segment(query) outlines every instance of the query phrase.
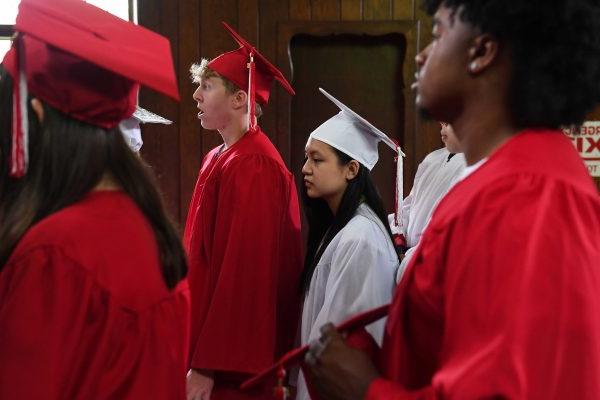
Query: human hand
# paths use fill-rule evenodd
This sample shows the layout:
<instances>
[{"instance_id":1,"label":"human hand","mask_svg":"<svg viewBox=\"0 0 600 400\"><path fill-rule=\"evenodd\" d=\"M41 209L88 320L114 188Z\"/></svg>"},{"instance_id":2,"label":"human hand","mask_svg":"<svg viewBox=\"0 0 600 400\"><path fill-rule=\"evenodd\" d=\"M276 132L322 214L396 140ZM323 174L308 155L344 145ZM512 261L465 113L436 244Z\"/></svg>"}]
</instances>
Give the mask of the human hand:
<instances>
[{"instance_id":1,"label":"human hand","mask_svg":"<svg viewBox=\"0 0 600 400\"><path fill-rule=\"evenodd\" d=\"M190 370L187 375L186 394L186 400L210 400L212 390L214 385L214 381L212 377L201 373L197 370L191 369Z\"/></svg>"},{"instance_id":2,"label":"human hand","mask_svg":"<svg viewBox=\"0 0 600 400\"><path fill-rule=\"evenodd\" d=\"M321 329L322 335L320 339L312 343L305 360L307 367L308 377L312 386L317 390L320 400L362 400L365 396L370 383L380 375L367 355L361 351L348 346L341 335L332 324L326 324Z\"/></svg>"}]
</instances>

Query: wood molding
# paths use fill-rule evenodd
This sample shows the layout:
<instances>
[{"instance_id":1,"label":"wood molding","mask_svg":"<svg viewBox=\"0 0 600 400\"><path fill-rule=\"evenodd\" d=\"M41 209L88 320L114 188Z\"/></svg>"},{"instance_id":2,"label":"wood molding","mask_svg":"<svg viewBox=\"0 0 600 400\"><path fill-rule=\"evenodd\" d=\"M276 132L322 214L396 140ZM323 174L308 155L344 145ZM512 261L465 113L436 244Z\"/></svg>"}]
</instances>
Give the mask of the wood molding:
<instances>
[{"instance_id":1,"label":"wood molding","mask_svg":"<svg viewBox=\"0 0 600 400\"><path fill-rule=\"evenodd\" d=\"M406 51L403 69L403 79L406 84L403 89L403 94L405 101L403 142L405 154L410 155L405 162L404 174L405 190L409 189L419 161L414 155L418 153L420 147L419 138L420 123L415 105L415 98L409 83L413 81L416 70L415 58L420 48L421 33L419 21L360 21L308 22L282 22L278 23L277 42L277 63L281 68L284 75L293 81L293 65L290 46L293 37L300 34L304 34L316 36L324 36L348 34L355 35L380 36L391 34L402 34L406 39ZM279 96L277 107L277 141L282 156L286 163L290 166L292 149L291 130L291 116L292 100L290 96Z\"/></svg>"}]
</instances>

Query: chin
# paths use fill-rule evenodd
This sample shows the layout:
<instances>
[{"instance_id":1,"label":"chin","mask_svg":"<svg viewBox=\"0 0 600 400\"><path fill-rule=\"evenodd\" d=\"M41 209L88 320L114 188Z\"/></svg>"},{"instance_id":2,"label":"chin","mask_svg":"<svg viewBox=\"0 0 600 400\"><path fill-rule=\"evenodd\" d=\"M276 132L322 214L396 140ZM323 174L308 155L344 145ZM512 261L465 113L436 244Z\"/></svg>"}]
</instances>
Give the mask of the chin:
<instances>
[{"instance_id":1,"label":"chin","mask_svg":"<svg viewBox=\"0 0 600 400\"><path fill-rule=\"evenodd\" d=\"M212 124L206 122L202 120L201 121L201 126L206 130L217 130L217 128Z\"/></svg>"},{"instance_id":2,"label":"chin","mask_svg":"<svg viewBox=\"0 0 600 400\"><path fill-rule=\"evenodd\" d=\"M308 197L312 199L316 199L320 197L317 192L316 194L314 191L315 190L307 189L306 188L306 193Z\"/></svg>"}]
</instances>

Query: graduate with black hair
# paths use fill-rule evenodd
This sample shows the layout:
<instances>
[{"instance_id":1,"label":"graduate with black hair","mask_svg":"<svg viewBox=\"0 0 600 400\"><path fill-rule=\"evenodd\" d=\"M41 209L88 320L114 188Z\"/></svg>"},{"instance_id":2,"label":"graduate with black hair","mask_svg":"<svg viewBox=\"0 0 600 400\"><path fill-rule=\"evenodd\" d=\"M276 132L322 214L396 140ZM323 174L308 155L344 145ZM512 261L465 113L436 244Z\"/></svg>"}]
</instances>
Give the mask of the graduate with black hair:
<instances>
[{"instance_id":1,"label":"graduate with black hair","mask_svg":"<svg viewBox=\"0 0 600 400\"><path fill-rule=\"evenodd\" d=\"M189 322L189 296L186 258L176 230L166 211L150 169L128 145L118 124L134 115L140 83L177 99L178 93L168 39L123 20L80 0L21 0L15 27L17 34L0 67L0 399L185 399L185 380Z\"/></svg>"},{"instance_id":2,"label":"graduate with black hair","mask_svg":"<svg viewBox=\"0 0 600 400\"><path fill-rule=\"evenodd\" d=\"M400 264L383 204L371 177L371 172L378 160L378 146L381 141L395 151L399 150L395 143L386 135L351 109L325 91L320 89L325 96L339 107L340 111L315 129L310 135L305 147L306 159L302 169L304 177L304 189L302 193L309 228L307 252L302 279L304 298L301 328L301 343L306 344L319 338L321 325L328 322L340 323L352 315L388 303L391 299L395 283L394 276ZM369 326L351 339L355 346L368 350L381 343L383 337L384 319ZM309 393L302 375L298 385L298 400L309 399Z\"/></svg>"}]
</instances>

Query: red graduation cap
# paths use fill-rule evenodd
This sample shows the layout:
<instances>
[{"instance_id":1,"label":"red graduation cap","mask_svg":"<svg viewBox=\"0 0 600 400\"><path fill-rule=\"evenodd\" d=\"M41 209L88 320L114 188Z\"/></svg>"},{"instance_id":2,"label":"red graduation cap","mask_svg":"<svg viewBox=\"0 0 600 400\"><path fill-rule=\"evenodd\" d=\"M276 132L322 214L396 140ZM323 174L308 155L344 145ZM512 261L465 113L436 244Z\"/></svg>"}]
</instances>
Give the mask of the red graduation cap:
<instances>
[{"instance_id":1,"label":"red graduation cap","mask_svg":"<svg viewBox=\"0 0 600 400\"><path fill-rule=\"evenodd\" d=\"M283 378L285 377L285 369L301 362L309 349L309 345L304 345L287 353L271 366L258 374L242 383L241 388L243 390L252 388L272 377L277 375L278 381L278 386L275 390L275 395L280 394L285 390L281 387ZM390 304L386 304L351 317L337 326L336 329L341 332L351 333L372 323L386 316L389 312Z\"/></svg>"},{"instance_id":2,"label":"red graduation cap","mask_svg":"<svg viewBox=\"0 0 600 400\"><path fill-rule=\"evenodd\" d=\"M219 55L208 63L208 67L235 84L240 88L247 89L249 101L250 127L255 127L256 123L254 108L255 99L259 104L268 104L271 86L273 79L277 80L284 88L288 92L293 95L296 93L281 72L273 65L248 42L242 37L230 26L226 23L222 22L224 27L241 47L235 50Z\"/></svg>"},{"instance_id":3,"label":"red graduation cap","mask_svg":"<svg viewBox=\"0 0 600 400\"><path fill-rule=\"evenodd\" d=\"M179 98L169 41L160 35L119 18L103 10L79 0L21 0L15 26L17 36L11 49L4 58L3 64L14 81L13 106L13 150L11 156L11 175L17 177L25 175L27 167L27 97L29 91L36 97L73 118L107 129L117 126L119 122L131 116L135 110L139 85L142 84L178 100Z\"/></svg>"}]
</instances>

